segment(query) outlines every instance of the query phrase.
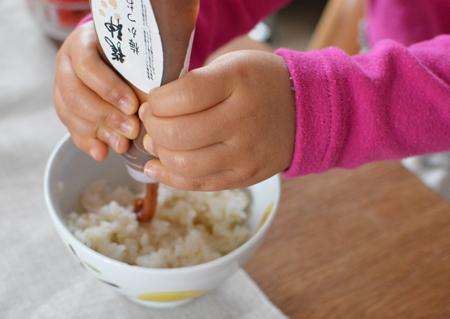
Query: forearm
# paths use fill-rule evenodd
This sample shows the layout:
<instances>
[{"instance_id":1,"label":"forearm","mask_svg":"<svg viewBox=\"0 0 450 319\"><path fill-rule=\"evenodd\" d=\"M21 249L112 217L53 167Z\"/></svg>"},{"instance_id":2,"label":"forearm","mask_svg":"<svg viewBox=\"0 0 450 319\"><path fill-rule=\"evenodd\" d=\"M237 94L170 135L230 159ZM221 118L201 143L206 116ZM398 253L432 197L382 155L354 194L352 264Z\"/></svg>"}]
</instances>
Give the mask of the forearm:
<instances>
[{"instance_id":1,"label":"forearm","mask_svg":"<svg viewBox=\"0 0 450 319\"><path fill-rule=\"evenodd\" d=\"M250 31L257 23L287 4L292 0L248 0L244 1L240 0L202 0L197 24L192 53L191 62L191 69L201 67L209 55L222 46L231 40Z\"/></svg>"},{"instance_id":2,"label":"forearm","mask_svg":"<svg viewBox=\"0 0 450 319\"><path fill-rule=\"evenodd\" d=\"M368 54L350 57L341 50L334 48L304 53L285 50L276 51L286 59L292 76L296 92L297 126L295 152L292 165L284 174L289 177L323 172L333 168L354 168L371 161L394 160L410 156L450 150L450 36L442 36L431 41L425 42L406 48L392 41L387 41L379 44Z\"/></svg>"},{"instance_id":3,"label":"forearm","mask_svg":"<svg viewBox=\"0 0 450 319\"><path fill-rule=\"evenodd\" d=\"M439 35L450 33L450 21L449 17L450 11L450 1L446 0L366 0L367 16L368 25L366 30L369 43L371 47L381 40L390 39L407 46L423 41L429 40Z\"/></svg>"}]
</instances>

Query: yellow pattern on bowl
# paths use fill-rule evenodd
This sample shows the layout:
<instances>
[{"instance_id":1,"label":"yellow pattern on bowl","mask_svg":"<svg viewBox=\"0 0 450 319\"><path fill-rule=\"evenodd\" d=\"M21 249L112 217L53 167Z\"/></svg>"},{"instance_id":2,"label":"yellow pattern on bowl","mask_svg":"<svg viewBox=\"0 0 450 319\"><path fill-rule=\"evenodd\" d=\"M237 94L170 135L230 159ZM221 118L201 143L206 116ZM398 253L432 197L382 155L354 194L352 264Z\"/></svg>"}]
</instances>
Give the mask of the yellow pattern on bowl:
<instances>
[{"instance_id":1,"label":"yellow pattern on bowl","mask_svg":"<svg viewBox=\"0 0 450 319\"><path fill-rule=\"evenodd\" d=\"M190 291L180 291L168 292L146 293L142 294L138 296L139 299L149 301L165 302L176 301L193 298L197 297L204 294L210 290L192 290Z\"/></svg>"},{"instance_id":2,"label":"yellow pattern on bowl","mask_svg":"<svg viewBox=\"0 0 450 319\"><path fill-rule=\"evenodd\" d=\"M270 215L271 211L272 212L274 206L273 204L269 204L266 209L258 227L255 233L257 233L261 228L264 224Z\"/></svg>"}]
</instances>

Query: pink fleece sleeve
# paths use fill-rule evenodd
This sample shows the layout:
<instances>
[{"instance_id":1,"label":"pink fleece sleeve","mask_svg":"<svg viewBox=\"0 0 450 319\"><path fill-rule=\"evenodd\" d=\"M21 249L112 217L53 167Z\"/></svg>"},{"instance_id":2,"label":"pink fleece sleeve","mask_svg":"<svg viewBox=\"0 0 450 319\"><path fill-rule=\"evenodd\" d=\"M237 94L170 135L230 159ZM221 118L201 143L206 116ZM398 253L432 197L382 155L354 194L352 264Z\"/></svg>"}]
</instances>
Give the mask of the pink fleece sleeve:
<instances>
[{"instance_id":1,"label":"pink fleece sleeve","mask_svg":"<svg viewBox=\"0 0 450 319\"><path fill-rule=\"evenodd\" d=\"M282 49L275 52L285 58L292 76L296 92L297 127L294 158L291 167L283 174L288 177L323 172L333 168L354 168L371 161L388 160L395 160L409 156L450 150L450 36L440 36L433 40L420 43L407 48L396 42L388 40L380 42L370 53L351 57L336 48L331 48L303 53Z\"/></svg>"}]
</instances>

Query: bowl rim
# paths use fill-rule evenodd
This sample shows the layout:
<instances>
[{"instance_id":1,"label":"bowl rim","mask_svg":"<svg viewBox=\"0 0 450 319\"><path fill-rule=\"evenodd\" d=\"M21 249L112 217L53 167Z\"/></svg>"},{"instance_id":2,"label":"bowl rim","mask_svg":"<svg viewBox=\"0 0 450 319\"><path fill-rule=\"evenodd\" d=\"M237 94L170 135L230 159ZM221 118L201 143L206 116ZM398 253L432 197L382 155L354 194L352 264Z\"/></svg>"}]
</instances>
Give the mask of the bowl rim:
<instances>
[{"instance_id":1,"label":"bowl rim","mask_svg":"<svg viewBox=\"0 0 450 319\"><path fill-rule=\"evenodd\" d=\"M266 235L268 229L272 223L278 211L281 194L281 183L279 173L261 182L262 183L270 179L274 179L276 184L276 192L272 210L269 216L262 226L245 242L240 246L229 253L214 260L195 265L172 268L151 268L135 265L131 265L104 255L96 251L83 243L70 232L66 225L62 222L52 204L50 193L50 183L49 178L51 174L52 166L61 147L68 142L72 141L70 133L67 133L57 144L52 151L46 165L44 175L44 194L47 207L53 221L59 229L67 236L77 243L81 245L94 257L100 258L103 262L110 263L118 267L131 268L134 270L146 273L153 273L162 274L169 273L173 274L200 271L208 268L212 268L221 264L225 264L243 253L256 242Z\"/></svg>"}]
</instances>

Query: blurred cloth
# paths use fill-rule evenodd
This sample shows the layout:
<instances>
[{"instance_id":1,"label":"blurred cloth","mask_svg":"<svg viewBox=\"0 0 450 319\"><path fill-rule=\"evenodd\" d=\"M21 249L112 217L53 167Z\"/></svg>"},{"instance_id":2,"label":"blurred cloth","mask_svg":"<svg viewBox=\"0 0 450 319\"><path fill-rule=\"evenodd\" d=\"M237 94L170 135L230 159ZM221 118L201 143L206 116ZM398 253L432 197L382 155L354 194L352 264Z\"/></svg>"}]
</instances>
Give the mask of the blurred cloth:
<instances>
[{"instance_id":1,"label":"blurred cloth","mask_svg":"<svg viewBox=\"0 0 450 319\"><path fill-rule=\"evenodd\" d=\"M43 34L27 8L25 0L1 0L0 5L0 116L0 204L0 319L23 319L43 318L48 319L97 318L119 319L160 318L216 318L271 319L286 318L269 300L245 272L241 270L217 289L182 307L166 310L156 310L138 305L119 295L104 284L98 281L75 262L58 236L46 208L43 191L43 181L45 166L52 149L67 132L55 113L52 101L56 48Z\"/></svg>"}]
</instances>

